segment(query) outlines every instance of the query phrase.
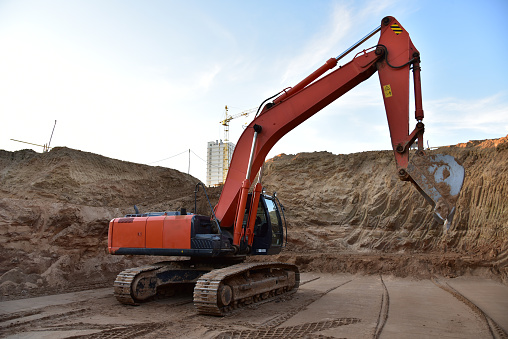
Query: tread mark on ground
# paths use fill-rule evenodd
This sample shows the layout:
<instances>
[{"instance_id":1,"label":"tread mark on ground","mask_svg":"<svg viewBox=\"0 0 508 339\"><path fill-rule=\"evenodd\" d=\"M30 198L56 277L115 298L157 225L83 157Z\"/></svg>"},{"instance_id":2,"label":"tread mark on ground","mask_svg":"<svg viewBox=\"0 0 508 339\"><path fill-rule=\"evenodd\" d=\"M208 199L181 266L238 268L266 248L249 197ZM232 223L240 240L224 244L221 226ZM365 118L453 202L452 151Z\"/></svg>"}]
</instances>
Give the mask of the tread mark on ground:
<instances>
[{"instance_id":1,"label":"tread mark on ground","mask_svg":"<svg viewBox=\"0 0 508 339\"><path fill-rule=\"evenodd\" d=\"M446 282L442 283L435 276L430 279L435 285L447 292L451 294L457 299L465 304L469 307L484 321L492 336L495 339L499 338L504 339L508 339L508 333L503 329L491 318L482 310L475 304L459 292L452 287Z\"/></svg>"},{"instance_id":2,"label":"tread mark on ground","mask_svg":"<svg viewBox=\"0 0 508 339\"><path fill-rule=\"evenodd\" d=\"M336 289L352 281L353 280L349 280L345 282L329 289L323 292L318 294L314 297L309 300L304 304L293 310L261 324L261 326L265 326L271 328L277 327L278 326L306 308L311 304L315 302L327 294Z\"/></svg>"},{"instance_id":3,"label":"tread mark on ground","mask_svg":"<svg viewBox=\"0 0 508 339\"><path fill-rule=\"evenodd\" d=\"M383 280L382 275L380 275L380 280L384 289L383 292L381 300L381 304L379 313L373 337L374 339L378 339L387 321L389 312L389 305L390 303L388 290Z\"/></svg>"},{"instance_id":4,"label":"tread mark on ground","mask_svg":"<svg viewBox=\"0 0 508 339\"><path fill-rule=\"evenodd\" d=\"M283 338L309 338L311 334L328 329L360 322L360 319L354 318L340 318L342 319L327 320L318 322L306 323L294 326L274 328L270 328L258 330L239 330L223 332L213 338L215 339L254 338L272 338L276 339ZM317 335L311 337L320 338L330 338L325 336Z\"/></svg>"}]
</instances>

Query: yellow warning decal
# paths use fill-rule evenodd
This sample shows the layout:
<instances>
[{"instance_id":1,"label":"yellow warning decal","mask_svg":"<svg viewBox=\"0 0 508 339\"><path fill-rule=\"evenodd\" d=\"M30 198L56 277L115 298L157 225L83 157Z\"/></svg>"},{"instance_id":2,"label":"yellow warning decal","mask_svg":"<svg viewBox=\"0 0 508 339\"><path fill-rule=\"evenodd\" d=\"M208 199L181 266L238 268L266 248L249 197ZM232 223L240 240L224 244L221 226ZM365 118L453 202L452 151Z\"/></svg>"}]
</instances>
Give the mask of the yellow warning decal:
<instances>
[{"instance_id":1,"label":"yellow warning decal","mask_svg":"<svg viewBox=\"0 0 508 339\"><path fill-rule=\"evenodd\" d=\"M385 98L392 97L393 94L392 93L391 87L388 83L388 85L383 86L383 89Z\"/></svg>"},{"instance_id":2,"label":"yellow warning decal","mask_svg":"<svg viewBox=\"0 0 508 339\"><path fill-rule=\"evenodd\" d=\"M390 26L393 32L398 35L401 33L402 33L402 28L397 24L393 24Z\"/></svg>"}]
</instances>

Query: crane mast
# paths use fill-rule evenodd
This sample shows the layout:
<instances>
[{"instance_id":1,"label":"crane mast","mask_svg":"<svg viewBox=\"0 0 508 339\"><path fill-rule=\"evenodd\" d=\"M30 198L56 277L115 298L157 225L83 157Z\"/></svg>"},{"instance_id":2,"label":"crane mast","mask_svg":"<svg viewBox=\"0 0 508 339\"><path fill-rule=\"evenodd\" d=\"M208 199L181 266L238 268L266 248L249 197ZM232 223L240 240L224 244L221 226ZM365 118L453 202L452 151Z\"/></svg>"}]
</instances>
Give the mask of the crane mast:
<instances>
[{"instance_id":1,"label":"crane mast","mask_svg":"<svg viewBox=\"0 0 508 339\"><path fill-rule=\"evenodd\" d=\"M232 115L229 115L228 110L229 110L227 104L225 107L225 119L220 122L224 127L224 146L222 150L222 155L223 183L224 183L226 179L229 167L230 160L231 160L230 156L229 145L229 124L231 120L244 116L246 117L257 110L254 108Z\"/></svg>"}]
</instances>

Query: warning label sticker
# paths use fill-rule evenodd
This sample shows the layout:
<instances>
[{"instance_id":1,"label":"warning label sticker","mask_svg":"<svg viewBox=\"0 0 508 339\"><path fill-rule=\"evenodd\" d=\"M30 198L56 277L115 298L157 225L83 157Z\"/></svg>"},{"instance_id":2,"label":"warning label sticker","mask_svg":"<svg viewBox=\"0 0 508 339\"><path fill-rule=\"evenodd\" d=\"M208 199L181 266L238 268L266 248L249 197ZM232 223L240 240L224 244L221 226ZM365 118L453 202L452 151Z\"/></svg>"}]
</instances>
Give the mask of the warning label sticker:
<instances>
[{"instance_id":1,"label":"warning label sticker","mask_svg":"<svg viewBox=\"0 0 508 339\"><path fill-rule=\"evenodd\" d=\"M388 83L388 85L383 86L384 94L385 98L392 97L393 94L392 93L391 87Z\"/></svg>"},{"instance_id":2,"label":"warning label sticker","mask_svg":"<svg viewBox=\"0 0 508 339\"><path fill-rule=\"evenodd\" d=\"M395 34L400 35L398 34L402 33L402 28L397 24L392 24L390 27Z\"/></svg>"}]
</instances>

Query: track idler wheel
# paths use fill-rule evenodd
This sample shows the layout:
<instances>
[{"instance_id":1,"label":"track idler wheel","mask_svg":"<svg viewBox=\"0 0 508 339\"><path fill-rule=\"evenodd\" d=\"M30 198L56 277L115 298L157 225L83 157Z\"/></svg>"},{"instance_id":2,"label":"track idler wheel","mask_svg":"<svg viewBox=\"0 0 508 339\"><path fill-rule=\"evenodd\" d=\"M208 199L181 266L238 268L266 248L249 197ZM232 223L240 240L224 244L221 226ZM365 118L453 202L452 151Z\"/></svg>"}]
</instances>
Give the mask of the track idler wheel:
<instances>
[{"instance_id":1,"label":"track idler wheel","mask_svg":"<svg viewBox=\"0 0 508 339\"><path fill-rule=\"evenodd\" d=\"M218 297L218 301L221 306L226 306L230 305L230 304L233 299L233 292L230 286L228 285L222 285L219 289Z\"/></svg>"}]
</instances>

